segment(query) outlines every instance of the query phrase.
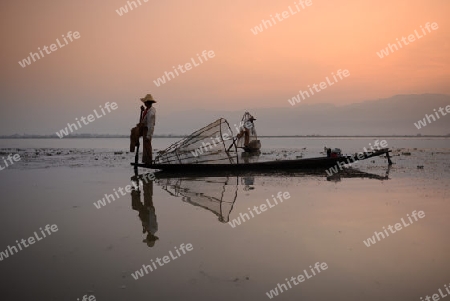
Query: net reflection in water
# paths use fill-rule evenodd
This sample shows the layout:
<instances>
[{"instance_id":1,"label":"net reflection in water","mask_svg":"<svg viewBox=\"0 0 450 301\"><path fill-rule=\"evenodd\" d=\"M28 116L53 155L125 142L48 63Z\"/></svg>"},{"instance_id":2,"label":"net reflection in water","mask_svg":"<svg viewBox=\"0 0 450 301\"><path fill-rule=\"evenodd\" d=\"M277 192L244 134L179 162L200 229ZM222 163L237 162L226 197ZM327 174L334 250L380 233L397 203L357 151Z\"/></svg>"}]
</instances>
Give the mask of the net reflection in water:
<instances>
[{"instance_id":1,"label":"net reflection in water","mask_svg":"<svg viewBox=\"0 0 450 301\"><path fill-rule=\"evenodd\" d=\"M172 195L178 197L182 197L183 201L195 206L201 207L214 213L222 223L227 223L229 220L229 216L232 210L237 197L238 183L238 177L221 177L199 178L190 178L168 178L156 180L156 183Z\"/></svg>"}]
</instances>

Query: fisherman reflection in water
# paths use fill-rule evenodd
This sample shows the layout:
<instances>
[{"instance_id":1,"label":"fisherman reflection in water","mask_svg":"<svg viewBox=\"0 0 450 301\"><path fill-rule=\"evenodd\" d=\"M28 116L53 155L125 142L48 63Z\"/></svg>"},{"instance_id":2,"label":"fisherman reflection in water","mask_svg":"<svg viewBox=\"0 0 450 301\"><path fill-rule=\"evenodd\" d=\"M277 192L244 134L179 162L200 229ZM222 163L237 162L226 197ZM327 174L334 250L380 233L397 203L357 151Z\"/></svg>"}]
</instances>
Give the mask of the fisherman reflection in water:
<instances>
[{"instance_id":1,"label":"fisherman reflection in water","mask_svg":"<svg viewBox=\"0 0 450 301\"><path fill-rule=\"evenodd\" d=\"M147 233L147 237L142 241L148 245L146 246L153 247L155 244L156 240L160 239L154 234L158 231L157 216L156 218L155 208L153 204L153 181L145 178L146 181L142 181L143 183L144 205L141 201L141 194L140 190L133 187L131 194L132 198L132 208L139 212L139 217L142 223L142 230L144 234ZM139 181L137 184L139 185Z\"/></svg>"}]
</instances>

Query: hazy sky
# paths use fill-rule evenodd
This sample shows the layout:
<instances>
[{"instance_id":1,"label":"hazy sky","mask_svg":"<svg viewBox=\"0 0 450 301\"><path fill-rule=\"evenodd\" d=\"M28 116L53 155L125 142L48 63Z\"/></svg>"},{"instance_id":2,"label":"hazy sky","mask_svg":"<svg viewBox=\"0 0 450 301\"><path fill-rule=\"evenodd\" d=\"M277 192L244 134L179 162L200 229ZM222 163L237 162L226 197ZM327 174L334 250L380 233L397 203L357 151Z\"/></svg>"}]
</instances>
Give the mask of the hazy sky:
<instances>
[{"instance_id":1,"label":"hazy sky","mask_svg":"<svg viewBox=\"0 0 450 301\"><path fill-rule=\"evenodd\" d=\"M188 110L237 110L259 107L289 107L287 100L311 85L320 83L339 69L349 69L349 76L304 101L309 104L324 102L336 104L346 104L391 96L397 94L430 93L450 94L450 2L446 0L338 0L312 0L310 5L297 11L295 1L247 0L140 1L141 5L121 16L115 11L128 4L123 0L95 1L80 0L76 1L1 1L0 7L1 61L1 87L0 134L27 133L53 133L109 101L117 102L119 109L84 127L82 132L124 133L123 124L125 119L132 126L138 119L139 98L150 92L157 100L158 119L177 111ZM40 48L55 43L70 31L79 31L79 38L23 68L18 63ZM376 55L388 44L414 33L415 29L422 37L383 58ZM154 80L173 70L172 66L185 65L193 58L199 65L158 87L154 84ZM250 29L286 10L286 19L255 35ZM197 57L203 50L214 51L215 56L200 65ZM428 22L436 22L439 28L424 35L421 29ZM182 126L182 120L175 120L174 127ZM184 118L197 118L194 113ZM289 13L289 6L297 14Z\"/></svg>"}]
</instances>

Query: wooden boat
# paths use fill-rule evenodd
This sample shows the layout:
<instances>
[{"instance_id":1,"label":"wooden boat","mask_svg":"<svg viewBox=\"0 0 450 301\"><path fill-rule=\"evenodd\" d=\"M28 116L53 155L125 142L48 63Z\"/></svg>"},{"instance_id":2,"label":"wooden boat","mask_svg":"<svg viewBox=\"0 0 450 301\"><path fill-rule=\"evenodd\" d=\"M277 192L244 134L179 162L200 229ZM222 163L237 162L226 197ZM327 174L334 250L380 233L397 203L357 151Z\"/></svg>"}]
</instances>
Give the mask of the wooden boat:
<instances>
[{"instance_id":1,"label":"wooden boat","mask_svg":"<svg viewBox=\"0 0 450 301\"><path fill-rule=\"evenodd\" d=\"M136 152L135 162L130 164L136 168L140 167L177 173L189 173L223 171L228 172L259 171L284 170L317 169L338 167L347 164L377 156L385 155L388 159L389 164L392 164L390 158L388 148L381 149L371 152L356 154L349 156L331 156L324 157L306 158L294 160L281 160L261 162L251 162L247 160L242 161L239 157L239 145L236 143L236 139L228 139L233 136L228 122L225 119L221 118L196 131L190 135L174 143L164 150L159 152L152 164L142 164L138 163L138 155ZM255 132L254 140L250 140L256 144L253 151L259 151L260 144Z\"/></svg>"},{"instance_id":2,"label":"wooden boat","mask_svg":"<svg viewBox=\"0 0 450 301\"><path fill-rule=\"evenodd\" d=\"M210 164L206 163L202 164L193 163L177 164L172 163L168 164L149 164L131 163L135 168L140 167L170 172L183 173L211 172L218 171L234 172L237 171L259 171L282 170L318 169L324 169L342 165L351 163L382 155L386 155L390 166L392 164L389 153L391 151L387 148L372 152L364 153L358 157L357 155L334 157L322 157L308 158L293 160L282 160L261 162L245 163L214 163Z\"/></svg>"}]
</instances>

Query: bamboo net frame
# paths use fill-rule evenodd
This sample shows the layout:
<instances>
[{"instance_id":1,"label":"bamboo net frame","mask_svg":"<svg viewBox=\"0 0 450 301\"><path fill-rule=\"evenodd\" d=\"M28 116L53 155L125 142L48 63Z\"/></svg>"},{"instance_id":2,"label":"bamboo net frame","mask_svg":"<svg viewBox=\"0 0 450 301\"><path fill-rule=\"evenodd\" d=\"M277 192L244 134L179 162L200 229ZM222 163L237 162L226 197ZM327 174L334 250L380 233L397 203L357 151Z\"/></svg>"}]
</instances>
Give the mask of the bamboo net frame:
<instances>
[{"instance_id":1,"label":"bamboo net frame","mask_svg":"<svg viewBox=\"0 0 450 301\"><path fill-rule=\"evenodd\" d=\"M159 152L155 160L155 164L238 164L238 154L236 145L233 142L233 135L228 122L223 117L198 130L186 137L174 143L164 150Z\"/></svg>"}]
</instances>

